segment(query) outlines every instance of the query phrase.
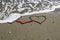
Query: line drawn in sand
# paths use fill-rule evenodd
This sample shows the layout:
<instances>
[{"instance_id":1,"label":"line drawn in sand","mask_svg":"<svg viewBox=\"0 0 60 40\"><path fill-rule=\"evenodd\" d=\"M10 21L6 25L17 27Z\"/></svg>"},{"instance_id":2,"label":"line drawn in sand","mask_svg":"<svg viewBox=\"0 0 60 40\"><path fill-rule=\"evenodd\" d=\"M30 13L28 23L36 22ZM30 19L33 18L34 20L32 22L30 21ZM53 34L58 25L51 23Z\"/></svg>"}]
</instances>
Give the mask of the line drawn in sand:
<instances>
[{"instance_id":1,"label":"line drawn in sand","mask_svg":"<svg viewBox=\"0 0 60 40\"><path fill-rule=\"evenodd\" d=\"M32 15L35 14L46 13L53 12L56 8L60 8L60 1L54 0L56 1L50 0L52 1L44 0L18 0L20 1L15 0L11 0L7 1L8 0L3 1L5 0L0 0L0 6L1 4L0 13L0 23L11 23L15 21L22 16Z\"/></svg>"},{"instance_id":2,"label":"line drawn in sand","mask_svg":"<svg viewBox=\"0 0 60 40\"><path fill-rule=\"evenodd\" d=\"M42 15L42 16L31 16L29 18L30 19L29 21L23 22L19 20L16 20L16 22L20 23L20 24L27 24L27 23L36 22L36 23L41 24L46 21L46 16L44 16ZM41 21L39 20L40 18L43 18L43 20ZM38 20L37 19L34 19L34 17L39 19ZM39 20L39 21L38 21ZM39 21L40 21L40 22Z\"/></svg>"}]
</instances>

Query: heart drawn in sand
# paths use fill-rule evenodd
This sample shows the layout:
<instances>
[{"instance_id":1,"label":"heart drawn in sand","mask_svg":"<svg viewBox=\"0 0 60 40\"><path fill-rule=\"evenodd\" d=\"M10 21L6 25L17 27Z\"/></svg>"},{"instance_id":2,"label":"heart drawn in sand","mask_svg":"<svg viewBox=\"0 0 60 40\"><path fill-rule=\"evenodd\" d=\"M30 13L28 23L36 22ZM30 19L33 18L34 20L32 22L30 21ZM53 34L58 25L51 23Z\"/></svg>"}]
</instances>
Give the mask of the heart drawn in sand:
<instances>
[{"instance_id":1,"label":"heart drawn in sand","mask_svg":"<svg viewBox=\"0 0 60 40\"><path fill-rule=\"evenodd\" d=\"M28 18L31 20L32 20L37 23L41 24L46 20L46 16L42 16L44 15L40 16L32 16Z\"/></svg>"},{"instance_id":2,"label":"heart drawn in sand","mask_svg":"<svg viewBox=\"0 0 60 40\"><path fill-rule=\"evenodd\" d=\"M21 24L24 24L32 22L37 22L35 23L42 24L46 19L46 17L44 16L30 16L29 19L31 19L25 22L19 21L21 20L17 20L15 21Z\"/></svg>"}]
</instances>

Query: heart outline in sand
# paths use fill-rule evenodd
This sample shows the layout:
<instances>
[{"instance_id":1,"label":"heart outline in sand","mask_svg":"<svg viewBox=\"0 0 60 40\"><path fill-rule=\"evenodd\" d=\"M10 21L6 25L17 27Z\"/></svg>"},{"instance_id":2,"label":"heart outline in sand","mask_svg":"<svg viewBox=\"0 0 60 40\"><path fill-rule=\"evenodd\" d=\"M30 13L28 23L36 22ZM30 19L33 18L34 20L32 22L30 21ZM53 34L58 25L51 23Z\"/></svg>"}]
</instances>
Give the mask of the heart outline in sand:
<instances>
[{"instance_id":1,"label":"heart outline in sand","mask_svg":"<svg viewBox=\"0 0 60 40\"><path fill-rule=\"evenodd\" d=\"M35 22L39 24L43 24L41 23L45 22L46 18L47 17L42 15L40 16L30 16L29 19L34 21ZM39 22L32 18L34 17L38 18L41 17L39 18L43 17L44 19L40 22Z\"/></svg>"}]
</instances>

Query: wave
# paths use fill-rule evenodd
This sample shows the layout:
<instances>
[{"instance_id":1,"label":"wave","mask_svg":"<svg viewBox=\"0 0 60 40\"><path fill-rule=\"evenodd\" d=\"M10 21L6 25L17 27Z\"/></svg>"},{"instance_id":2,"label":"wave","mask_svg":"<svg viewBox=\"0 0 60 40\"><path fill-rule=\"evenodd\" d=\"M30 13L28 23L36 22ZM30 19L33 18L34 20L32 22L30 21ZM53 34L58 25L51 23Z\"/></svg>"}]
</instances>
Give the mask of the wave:
<instances>
[{"instance_id":1,"label":"wave","mask_svg":"<svg viewBox=\"0 0 60 40\"><path fill-rule=\"evenodd\" d=\"M10 14L12 14L12 13L17 13L20 14L20 16L32 15L32 14L47 13L49 12L55 11L56 8L60 8L60 1L59 0L57 1L57 0L25 0L25 1L24 0L19 0L18 2L17 0L14 1L14 0L9 0L8 2L7 0L3 1L0 0L0 3L1 5L0 6L2 7L0 8L0 20L3 20L6 19L7 17L9 17ZM6 1L7 1L7 2Z\"/></svg>"}]
</instances>

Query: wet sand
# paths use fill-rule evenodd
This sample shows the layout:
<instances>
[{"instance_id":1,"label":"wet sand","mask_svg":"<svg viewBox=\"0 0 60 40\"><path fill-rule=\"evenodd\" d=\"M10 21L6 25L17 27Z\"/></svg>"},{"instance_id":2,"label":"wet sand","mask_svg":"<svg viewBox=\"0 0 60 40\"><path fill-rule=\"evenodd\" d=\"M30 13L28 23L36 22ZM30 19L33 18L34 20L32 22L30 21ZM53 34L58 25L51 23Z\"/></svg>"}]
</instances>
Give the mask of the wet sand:
<instances>
[{"instance_id":1,"label":"wet sand","mask_svg":"<svg viewBox=\"0 0 60 40\"><path fill-rule=\"evenodd\" d=\"M26 24L22 24L15 22L11 24L6 23L8 24L0 24L0 40L60 40L60 12L57 13L53 14L35 14L38 16L42 16L40 15L46 16L46 20L41 24L39 24L35 22L30 23ZM20 19L22 21L28 21L30 16L25 16ZM37 21L42 22L40 20L42 20L41 17L39 21L38 19ZM34 16L36 15L31 15ZM34 19L35 20L38 18Z\"/></svg>"}]
</instances>

